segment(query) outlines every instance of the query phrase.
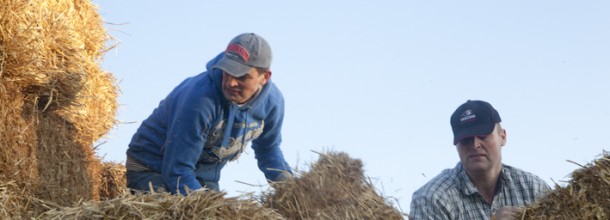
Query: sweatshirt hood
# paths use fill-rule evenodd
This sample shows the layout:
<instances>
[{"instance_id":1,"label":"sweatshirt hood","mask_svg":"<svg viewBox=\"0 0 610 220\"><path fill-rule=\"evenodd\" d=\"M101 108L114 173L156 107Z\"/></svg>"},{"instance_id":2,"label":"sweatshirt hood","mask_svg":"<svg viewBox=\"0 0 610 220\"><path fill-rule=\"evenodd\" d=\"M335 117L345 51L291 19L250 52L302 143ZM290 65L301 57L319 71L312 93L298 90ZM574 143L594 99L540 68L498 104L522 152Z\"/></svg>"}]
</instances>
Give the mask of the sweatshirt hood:
<instances>
[{"instance_id":1,"label":"sweatshirt hood","mask_svg":"<svg viewBox=\"0 0 610 220\"><path fill-rule=\"evenodd\" d=\"M215 64L219 62L222 57L224 56L224 52L221 52L215 57L209 61L207 62L206 67L207 72L218 71L222 72L222 70L213 68Z\"/></svg>"}]
</instances>

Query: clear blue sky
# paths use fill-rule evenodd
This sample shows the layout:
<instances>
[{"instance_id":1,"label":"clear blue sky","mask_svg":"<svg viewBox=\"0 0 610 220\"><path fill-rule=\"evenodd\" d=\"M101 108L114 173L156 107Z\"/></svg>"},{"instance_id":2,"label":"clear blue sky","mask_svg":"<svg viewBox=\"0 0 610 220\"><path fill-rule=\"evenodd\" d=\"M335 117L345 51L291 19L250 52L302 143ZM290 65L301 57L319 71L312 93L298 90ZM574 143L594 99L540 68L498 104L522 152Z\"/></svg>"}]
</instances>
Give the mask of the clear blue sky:
<instances>
[{"instance_id":1,"label":"clear blue sky","mask_svg":"<svg viewBox=\"0 0 610 220\"><path fill-rule=\"evenodd\" d=\"M578 167L567 160L586 165L610 147L610 1L542 1L298 1L152 1L148 0L110 1L95 0L109 32L120 44L105 55L102 66L119 80L121 89L117 119L124 122L109 132L98 152L108 161L124 161L128 142L142 120L146 118L171 89L185 78L202 72L206 62L224 49L232 37L245 32L255 32L267 39L273 50L272 79L283 92L286 102L282 149L288 162L302 170L317 159L316 151L342 151L364 162L365 173L386 196L395 197L403 211L408 211L412 193L442 170L454 167L459 159L453 144L449 118L457 106L469 99L485 99L499 110L509 139L503 150L504 163L535 173L551 184L569 179L568 175ZM222 172L221 188L233 195L265 189L237 183L266 184L263 174L258 169L250 148L237 162L230 163Z\"/></svg>"}]
</instances>

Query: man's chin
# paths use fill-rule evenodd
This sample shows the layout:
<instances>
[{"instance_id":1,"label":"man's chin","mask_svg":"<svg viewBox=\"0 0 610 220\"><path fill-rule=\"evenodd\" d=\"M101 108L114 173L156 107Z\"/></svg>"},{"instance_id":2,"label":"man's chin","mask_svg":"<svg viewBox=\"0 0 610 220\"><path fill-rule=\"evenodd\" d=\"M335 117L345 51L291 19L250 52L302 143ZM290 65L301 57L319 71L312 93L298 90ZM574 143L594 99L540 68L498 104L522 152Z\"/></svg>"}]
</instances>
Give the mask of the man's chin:
<instances>
[{"instance_id":1,"label":"man's chin","mask_svg":"<svg viewBox=\"0 0 610 220\"><path fill-rule=\"evenodd\" d=\"M231 102L237 103L238 104L242 104L246 102L241 100L243 99L239 98L231 97L226 97L225 95L225 98Z\"/></svg>"},{"instance_id":2,"label":"man's chin","mask_svg":"<svg viewBox=\"0 0 610 220\"><path fill-rule=\"evenodd\" d=\"M483 164L485 163L478 161L480 162L471 162L465 166L470 172L484 172L488 170L489 168L490 167L486 164Z\"/></svg>"},{"instance_id":3,"label":"man's chin","mask_svg":"<svg viewBox=\"0 0 610 220\"><path fill-rule=\"evenodd\" d=\"M238 97L226 94L226 93L223 94L226 100L227 99L229 101L233 102L237 102L239 99Z\"/></svg>"}]
</instances>

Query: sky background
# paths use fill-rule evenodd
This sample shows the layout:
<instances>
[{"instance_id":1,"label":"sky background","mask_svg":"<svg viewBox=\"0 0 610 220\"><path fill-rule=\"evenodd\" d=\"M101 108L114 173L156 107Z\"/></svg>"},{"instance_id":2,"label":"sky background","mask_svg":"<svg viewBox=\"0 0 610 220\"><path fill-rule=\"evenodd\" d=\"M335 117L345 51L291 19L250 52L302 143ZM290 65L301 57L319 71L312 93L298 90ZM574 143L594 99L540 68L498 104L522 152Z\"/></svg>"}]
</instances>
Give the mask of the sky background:
<instances>
[{"instance_id":1,"label":"sky background","mask_svg":"<svg viewBox=\"0 0 610 220\"><path fill-rule=\"evenodd\" d=\"M164 97L181 81L205 70L205 63L224 49L233 36L247 32L254 32L264 37L273 49L272 80L282 91L286 101L282 149L286 159L294 168L304 170L319 157L314 151L344 152L363 161L365 173L385 197L393 198L397 207L408 213L412 193L444 169L453 168L459 159L452 137L449 119L454 110L469 98L489 101L500 112L507 135L507 144L503 149L503 162L538 175L551 185L569 180L569 174L579 167L568 160L584 165L600 157L604 150L610 150L610 1L531 1L527 0L505 1L297 1L164 1L148 0L110 1L94 0L117 47L104 55L101 67L115 75L121 90L117 119L122 122L108 133L98 151L105 161L125 162L125 151L133 133ZM266 189L264 177L257 167L252 149L248 148L238 161L230 163L223 170L220 187L232 196ZM251 186L239 182L263 186Z\"/></svg>"}]
</instances>

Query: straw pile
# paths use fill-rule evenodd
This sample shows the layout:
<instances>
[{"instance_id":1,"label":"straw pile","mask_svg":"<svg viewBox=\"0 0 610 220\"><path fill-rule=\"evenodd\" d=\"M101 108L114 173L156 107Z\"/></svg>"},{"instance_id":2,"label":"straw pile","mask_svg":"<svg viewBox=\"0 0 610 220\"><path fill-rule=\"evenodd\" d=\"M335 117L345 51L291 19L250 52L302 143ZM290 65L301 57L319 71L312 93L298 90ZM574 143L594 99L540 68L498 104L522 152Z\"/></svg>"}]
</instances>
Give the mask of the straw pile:
<instances>
[{"instance_id":1,"label":"straw pile","mask_svg":"<svg viewBox=\"0 0 610 220\"><path fill-rule=\"evenodd\" d=\"M86 203L74 208L69 208L55 209L42 214L40 219L78 219L82 220L93 219L165 219L169 220L178 219L250 219L254 220L263 219L285 219L272 209L264 208L255 200L233 197L225 198L225 193L217 192L198 192L188 196L176 195L172 195L165 193L157 193L134 196L128 195L110 200Z\"/></svg>"},{"instance_id":2,"label":"straw pile","mask_svg":"<svg viewBox=\"0 0 610 220\"><path fill-rule=\"evenodd\" d=\"M403 219L402 214L394 208L382 197L378 195L370 182L364 175L361 161L357 159L352 159L345 153L337 153L332 152L325 154L320 154L319 160L311 166L310 171L301 173L300 177L296 177L285 182L273 184L275 190L263 195L262 201L265 206L276 210L288 219Z\"/></svg>"},{"instance_id":3,"label":"straw pile","mask_svg":"<svg viewBox=\"0 0 610 220\"><path fill-rule=\"evenodd\" d=\"M20 189L15 182L0 182L0 219L34 219L41 213L50 209L50 207L57 207L50 203L46 202L27 195L21 195Z\"/></svg>"},{"instance_id":4,"label":"straw pile","mask_svg":"<svg viewBox=\"0 0 610 220\"><path fill-rule=\"evenodd\" d=\"M572 172L572 180L569 181L567 186L563 187L558 186L546 196L531 206L526 208L523 219L556 219L560 220L577 219L610 219L610 155L604 152L602 157Z\"/></svg>"},{"instance_id":5,"label":"straw pile","mask_svg":"<svg viewBox=\"0 0 610 220\"><path fill-rule=\"evenodd\" d=\"M364 176L361 161L349 158L345 153L320 154L320 158L311 168L309 172L301 172L300 176L281 183L272 183L275 188L273 192L265 192L260 196L247 196L225 198L226 194L222 192L197 192L188 196L172 195L165 193L157 193L138 195L131 195L125 192L124 177L124 166L114 163L104 163L105 174L103 180L107 185L108 193L103 192L100 194L111 194L116 197L108 200L84 202L74 207L60 207L44 204L44 208L49 211L33 213L36 219L403 219L402 214L388 204L384 198L377 195L372 185Z\"/></svg>"},{"instance_id":6,"label":"straw pile","mask_svg":"<svg viewBox=\"0 0 610 220\"><path fill-rule=\"evenodd\" d=\"M95 6L85 0L40 0L36 1L0 0L0 183L15 183L15 192L25 197L31 196L61 205L72 205L81 200L99 199L101 161L95 155L93 143L109 131L115 123L117 88L114 78L111 74L101 70L99 66L102 55L106 49L105 42L109 39Z\"/></svg>"}]
</instances>

